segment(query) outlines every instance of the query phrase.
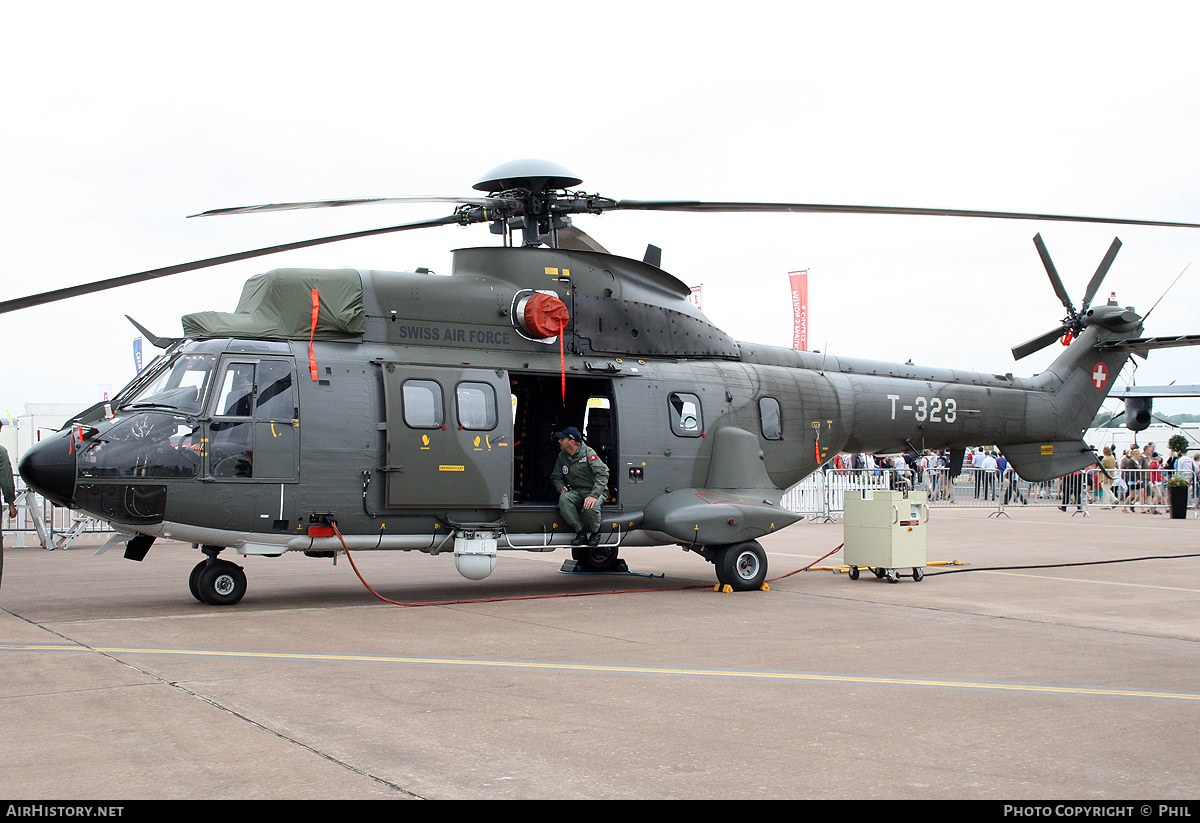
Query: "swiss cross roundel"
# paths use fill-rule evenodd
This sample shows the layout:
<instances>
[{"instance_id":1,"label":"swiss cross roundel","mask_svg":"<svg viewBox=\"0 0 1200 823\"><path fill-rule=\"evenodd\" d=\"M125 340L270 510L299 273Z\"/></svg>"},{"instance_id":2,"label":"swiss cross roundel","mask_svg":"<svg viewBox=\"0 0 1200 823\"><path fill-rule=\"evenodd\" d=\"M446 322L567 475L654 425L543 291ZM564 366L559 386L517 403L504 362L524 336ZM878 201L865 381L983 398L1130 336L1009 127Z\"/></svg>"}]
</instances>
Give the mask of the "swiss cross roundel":
<instances>
[{"instance_id":1,"label":"swiss cross roundel","mask_svg":"<svg viewBox=\"0 0 1200 823\"><path fill-rule=\"evenodd\" d=\"M1097 390L1101 390L1105 388L1109 379L1109 373L1105 363L1097 363L1093 369L1091 375L1091 379L1094 386Z\"/></svg>"}]
</instances>

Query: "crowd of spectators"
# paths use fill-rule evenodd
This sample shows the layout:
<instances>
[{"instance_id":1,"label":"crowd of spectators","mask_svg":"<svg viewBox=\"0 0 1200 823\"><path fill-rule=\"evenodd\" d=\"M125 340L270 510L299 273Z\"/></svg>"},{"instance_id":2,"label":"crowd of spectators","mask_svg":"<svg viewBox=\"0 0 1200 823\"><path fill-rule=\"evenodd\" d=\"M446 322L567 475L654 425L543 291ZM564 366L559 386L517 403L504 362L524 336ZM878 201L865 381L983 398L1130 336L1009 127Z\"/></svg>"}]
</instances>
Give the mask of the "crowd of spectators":
<instances>
[{"instance_id":1,"label":"crowd of spectators","mask_svg":"<svg viewBox=\"0 0 1200 823\"><path fill-rule=\"evenodd\" d=\"M1091 466L1068 474L1055 483L1028 483L1021 479L998 448L974 447L964 454L962 473L972 475L974 499L1003 500L1004 504L1028 504L1031 498L1053 496L1061 500L1060 508L1064 510L1069 506L1098 505L1119 508L1123 511L1161 514L1168 503L1166 488L1169 478L1180 477L1190 488L1189 506L1194 505L1200 485L1197 481L1200 452L1189 454L1186 448L1171 452L1165 457L1158 452L1154 442L1124 449L1119 458L1113 446L1104 446L1102 457ZM923 488L932 500L955 502L956 490L952 478L948 477L951 460L949 449L886 455L862 453L837 454L825 468L840 473L890 474L893 488Z\"/></svg>"}]
</instances>

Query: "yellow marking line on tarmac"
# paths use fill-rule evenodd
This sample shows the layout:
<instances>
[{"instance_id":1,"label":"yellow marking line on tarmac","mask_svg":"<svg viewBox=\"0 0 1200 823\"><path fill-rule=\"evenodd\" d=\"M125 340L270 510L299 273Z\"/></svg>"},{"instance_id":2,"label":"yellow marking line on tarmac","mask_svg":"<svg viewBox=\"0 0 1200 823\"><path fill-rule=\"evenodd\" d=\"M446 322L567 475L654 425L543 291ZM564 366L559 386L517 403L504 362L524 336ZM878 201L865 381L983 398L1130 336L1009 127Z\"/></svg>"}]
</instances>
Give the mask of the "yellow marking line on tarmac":
<instances>
[{"instance_id":1,"label":"yellow marking line on tarmac","mask_svg":"<svg viewBox=\"0 0 1200 823\"><path fill-rule=\"evenodd\" d=\"M1114 581L1094 580L1046 575L1022 573L1015 572L978 569L979 573L1051 580L1059 582L1091 583L1095 584L1155 589L1195 593L1200 593L1200 589L1146 584L1132 583L1124 581Z\"/></svg>"},{"instance_id":2,"label":"yellow marking line on tarmac","mask_svg":"<svg viewBox=\"0 0 1200 823\"><path fill-rule=\"evenodd\" d=\"M115 655L125 654L236 658L266 660L299 660L329 662L355 662L568 671L620 674L650 674L654 675L720 677L759 680L819 682L850 684L915 686L1033 693L1200 701L1200 694L1135 690L1020 684L803 673L672 668L516 661L364 655L256 652L224 650L168 649L120 647L89 647L66 644L0 644L0 651L46 651L91 652Z\"/></svg>"}]
</instances>

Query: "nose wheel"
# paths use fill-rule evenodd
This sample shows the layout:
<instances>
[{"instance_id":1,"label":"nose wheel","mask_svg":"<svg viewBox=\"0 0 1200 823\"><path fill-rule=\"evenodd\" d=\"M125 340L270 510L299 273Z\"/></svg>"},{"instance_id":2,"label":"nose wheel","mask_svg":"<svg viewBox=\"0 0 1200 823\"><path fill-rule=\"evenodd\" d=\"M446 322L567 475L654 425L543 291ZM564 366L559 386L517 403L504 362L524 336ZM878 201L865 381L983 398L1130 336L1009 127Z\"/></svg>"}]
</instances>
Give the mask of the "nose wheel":
<instances>
[{"instance_id":1,"label":"nose wheel","mask_svg":"<svg viewBox=\"0 0 1200 823\"><path fill-rule=\"evenodd\" d=\"M205 553L211 556L196 565L189 576L189 590L197 600L208 605L233 605L241 600L247 590L247 580L243 568L229 561L217 559L214 552L210 552L206 546Z\"/></svg>"}]
</instances>

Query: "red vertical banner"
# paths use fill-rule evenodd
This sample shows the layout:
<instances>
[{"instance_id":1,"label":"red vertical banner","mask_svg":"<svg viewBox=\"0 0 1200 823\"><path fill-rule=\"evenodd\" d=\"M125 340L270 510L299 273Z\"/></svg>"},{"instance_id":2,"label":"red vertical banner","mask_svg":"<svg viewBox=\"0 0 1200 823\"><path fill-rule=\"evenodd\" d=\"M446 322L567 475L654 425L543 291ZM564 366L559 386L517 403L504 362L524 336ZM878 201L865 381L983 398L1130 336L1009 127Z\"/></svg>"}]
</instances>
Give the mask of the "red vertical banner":
<instances>
[{"instance_id":1,"label":"red vertical banner","mask_svg":"<svg viewBox=\"0 0 1200 823\"><path fill-rule=\"evenodd\" d=\"M789 273L792 303L794 317L793 350L808 351L808 269Z\"/></svg>"}]
</instances>

